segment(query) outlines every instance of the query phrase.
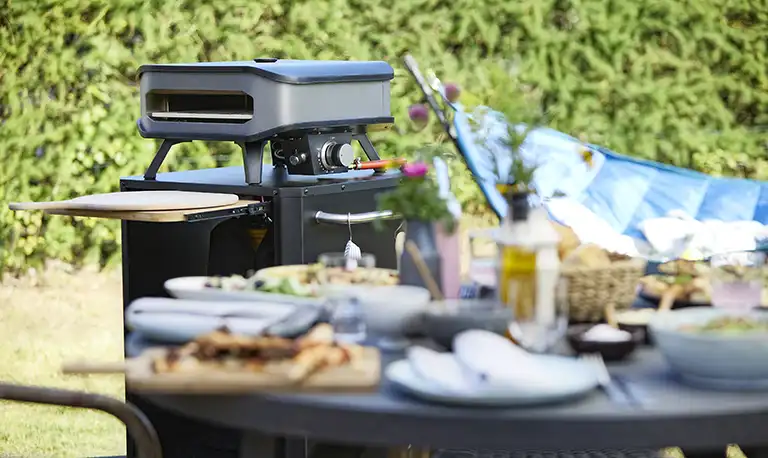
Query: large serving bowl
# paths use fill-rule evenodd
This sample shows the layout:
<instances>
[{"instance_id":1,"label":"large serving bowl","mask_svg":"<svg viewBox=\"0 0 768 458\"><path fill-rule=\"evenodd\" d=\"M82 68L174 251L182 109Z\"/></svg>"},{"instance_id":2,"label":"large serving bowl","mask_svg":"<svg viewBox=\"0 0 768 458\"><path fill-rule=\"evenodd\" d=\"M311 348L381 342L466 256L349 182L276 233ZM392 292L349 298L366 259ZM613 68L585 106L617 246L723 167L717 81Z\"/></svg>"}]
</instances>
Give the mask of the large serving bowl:
<instances>
[{"instance_id":1,"label":"large serving bowl","mask_svg":"<svg viewBox=\"0 0 768 458\"><path fill-rule=\"evenodd\" d=\"M733 316L733 312L709 307L696 307L655 314L649 323L649 329L658 349L663 355L673 371L685 376L715 380L750 381L768 381L768 332L699 332L683 329L687 327L704 325L718 318ZM755 311L738 315L752 319L766 321L768 316L765 312Z\"/></svg>"},{"instance_id":2,"label":"large serving bowl","mask_svg":"<svg viewBox=\"0 0 768 458\"><path fill-rule=\"evenodd\" d=\"M428 290L420 287L404 285L391 286L369 287L362 293L357 295L368 333L380 338L380 346L393 349L405 347L409 342L404 338L408 331L417 327L427 309L431 296Z\"/></svg>"}]
</instances>

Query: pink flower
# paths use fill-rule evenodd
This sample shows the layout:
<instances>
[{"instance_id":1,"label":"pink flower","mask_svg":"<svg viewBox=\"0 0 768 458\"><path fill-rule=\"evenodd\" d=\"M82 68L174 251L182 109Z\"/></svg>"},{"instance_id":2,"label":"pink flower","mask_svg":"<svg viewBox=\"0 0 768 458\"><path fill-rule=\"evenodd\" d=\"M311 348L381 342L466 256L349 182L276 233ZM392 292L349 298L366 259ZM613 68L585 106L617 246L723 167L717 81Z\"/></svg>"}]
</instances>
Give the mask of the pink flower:
<instances>
[{"instance_id":1,"label":"pink flower","mask_svg":"<svg viewBox=\"0 0 768 458\"><path fill-rule=\"evenodd\" d=\"M422 104L416 104L409 107L408 112L409 117L416 127L420 128L424 128L427 124L429 120L429 110L427 106Z\"/></svg>"},{"instance_id":2,"label":"pink flower","mask_svg":"<svg viewBox=\"0 0 768 458\"><path fill-rule=\"evenodd\" d=\"M423 162L417 162L413 163L405 164L401 167L401 169L404 175L410 178L420 178L426 175L428 170L428 166Z\"/></svg>"},{"instance_id":3,"label":"pink flower","mask_svg":"<svg viewBox=\"0 0 768 458\"><path fill-rule=\"evenodd\" d=\"M445 95L448 101L452 103L456 102L459 99L461 91L458 85L454 83L449 83L445 85Z\"/></svg>"}]
</instances>

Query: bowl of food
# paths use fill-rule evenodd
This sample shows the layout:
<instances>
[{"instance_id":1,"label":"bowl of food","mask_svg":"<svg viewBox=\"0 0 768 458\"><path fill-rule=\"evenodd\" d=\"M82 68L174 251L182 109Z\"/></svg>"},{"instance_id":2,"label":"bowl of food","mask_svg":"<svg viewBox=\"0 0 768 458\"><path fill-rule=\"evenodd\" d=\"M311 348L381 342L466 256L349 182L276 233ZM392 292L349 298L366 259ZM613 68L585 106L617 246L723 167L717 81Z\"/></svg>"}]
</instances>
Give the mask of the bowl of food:
<instances>
[{"instance_id":1,"label":"bowl of food","mask_svg":"<svg viewBox=\"0 0 768 458\"><path fill-rule=\"evenodd\" d=\"M370 287L395 286L399 284L399 276L396 270L360 266L350 269L340 266L327 266L320 263L306 265L290 265L278 266L262 269L257 272L254 279L266 282L277 282L288 279L303 287L310 289L317 295L322 297L335 296L350 296L366 294Z\"/></svg>"},{"instance_id":2,"label":"bowl of food","mask_svg":"<svg viewBox=\"0 0 768 458\"><path fill-rule=\"evenodd\" d=\"M711 380L720 380L759 381L768 383L768 367L765 363L768 359L768 314L760 311L737 312L709 307L700 307L676 310L655 315L649 323L649 328L657 348L662 353L672 370L683 377Z\"/></svg>"},{"instance_id":3,"label":"bowl of food","mask_svg":"<svg viewBox=\"0 0 768 458\"><path fill-rule=\"evenodd\" d=\"M412 330L419 327L431 299L431 294L427 289L415 286L403 285L377 286L366 288L365 293L356 295L362 312L368 333L378 339L378 345L384 349L398 350L406 347L409 343L406 335Z\"/></svg>"},{"instance_id":4,"label":"bowl of food","mask_svg":"<svg viewBox=\"0 0 768 458\"><path fill-rule=\"evenodd\" d=\"M616 313L616 319L619 329L629 332L640 339L638 341L648 345L652 344L652 339L648 328L648 324L653 317L658 312L653 308L638 308L621 311Z\"/></svg>"},{"instance_id":5,"label":"bowl of food","mask_svg":"<svg viewBox=\"0 0 768 458\"><path fill-rule=\"evenodd\" d=\"M612 327L606 324L587 324L585 325L575 325L568 328L566 335L567 340L572 350L578 354L583 354L598 353L607 361L616 361L625 359L633 353L636 348L638 340L643 338L634 333Z\"/></svg>"},{"instance_id":6,"label":"bowl of food","mask_svg":"<svg viewBox=\"0 0 768 458\"><path fill-rule=\"evenodd\" d=\"M499 306L498 302L494 300L473 299L465 300L458 299L431 302L424 315L423 328L424 334L440 345L448 349L452 349L454 337L465 330L478 329L489 331L501 335L505 335L509 324L513 318L513 313L511 309Z\"/></svg>"}]
</instances>

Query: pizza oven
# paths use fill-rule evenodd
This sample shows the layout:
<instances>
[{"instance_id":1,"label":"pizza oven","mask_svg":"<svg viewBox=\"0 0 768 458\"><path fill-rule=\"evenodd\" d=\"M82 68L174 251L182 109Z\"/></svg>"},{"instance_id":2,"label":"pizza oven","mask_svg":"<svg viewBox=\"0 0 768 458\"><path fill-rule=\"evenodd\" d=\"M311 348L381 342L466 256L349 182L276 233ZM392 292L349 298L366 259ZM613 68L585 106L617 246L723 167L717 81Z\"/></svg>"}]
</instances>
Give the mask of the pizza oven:
<instances>
[{"instance_id":1,"label":"pizza oven","mask_svg":"<svg viewBox=\"0 0 768 458\"><path fill-rule=\"evenodd\" d=\"M167 190L236 194L240 199L234 206L175 212L164 217L146 215L122 220L123 299L125 307L139 297L167 297L163 282L174 277L241 274L271 266L314 263L322 253L343 251L350 233L363 252L373 254L379 267L396 268L395 236L399 225L391 213L377 211L377 195L392 189L402 180L399 171L382 172L380 159L366 132L385 127L394 121L389 112L389 81L393 76L392 68L384 62L281 61L274 59L257 59L249 62L149 65L140 70L142 115L137 124L140 135L161 140L156 156L143 175L123 178L120 185L121 192ZM158 408L141 397L128 392L127 398L145 412L160 434L165 455L172 458L203 456L217 458L238 457L238 432L211 427ZM175 144L195 140L236 142L243 151L243 167L158 173L162 162ZM130 347L131 335L126 329L126 348ZM383 221L382 228L373 228L376 220ZM131 445L128 456L135 456Z\"/></svg>"}]
</instances>

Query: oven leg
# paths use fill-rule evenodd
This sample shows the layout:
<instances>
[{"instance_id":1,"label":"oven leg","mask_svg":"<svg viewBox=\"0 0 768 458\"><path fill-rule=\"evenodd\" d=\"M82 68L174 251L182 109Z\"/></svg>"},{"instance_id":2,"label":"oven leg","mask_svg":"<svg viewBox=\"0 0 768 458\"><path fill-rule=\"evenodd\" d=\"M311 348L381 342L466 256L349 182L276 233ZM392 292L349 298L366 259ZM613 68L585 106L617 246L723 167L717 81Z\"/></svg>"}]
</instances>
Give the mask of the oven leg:
<instances>
[{"instance_id":1,"label":"oven leg","mask_svg":"<svg viewBox=\"0 0 768 458\"><path fill-rule=\"evenodd\" d=\"M179 140L165 139L156 153L151 163L144 173L145 180L155 180L157 172L165 159L171 148L175 145L182 142Z\"/></svg>"},{"instance_id":2,"label":"oven leg","mask_svg":"<svg viewBox=\"0 0 768 458\"><path fill-rule=\"evenodd\" d=\"M370 161L381 160L375 148L370 140L366 134L358 134L351 137L358 141L361 147L366 155Z\"/></svg>"},{"instance_id":3,"label":"oven leg","mask_svg":"<svg viewBox=\"0 0 768 458\"><path fill-rule=\"evenodd\" d=\"M259 141L255 142L249 142L239 143L243 153L243 158L245 173L245 182L249 185L261 185L262 181L262 174L263 158L267 142L268 141Z\"/></svg>"}]
</instances>

